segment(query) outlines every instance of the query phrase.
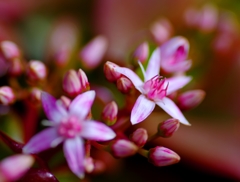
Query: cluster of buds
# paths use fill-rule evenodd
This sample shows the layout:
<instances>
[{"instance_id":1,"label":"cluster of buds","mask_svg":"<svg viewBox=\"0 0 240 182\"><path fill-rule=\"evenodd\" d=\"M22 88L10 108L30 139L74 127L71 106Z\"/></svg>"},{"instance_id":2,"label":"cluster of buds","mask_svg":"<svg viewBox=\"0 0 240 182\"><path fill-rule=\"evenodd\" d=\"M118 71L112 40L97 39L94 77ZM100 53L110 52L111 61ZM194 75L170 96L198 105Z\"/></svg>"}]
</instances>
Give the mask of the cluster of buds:
<instances>
[{"instance_id":1,"label":"cluster of buds","mask_svg":"<svg viewBox=\"0 0 240 182\"><path fill-rule=\"evenodd\" d=\"M36 60L26 61L17 45L9 40L1 43L1 53L7 63L15 66L13 70L8 69L9 79L5 82L9 85L0 87L0 104L7 105L13 104L14 109L23 104L25 113L21 114L24 133L23 143L18 143L0 131L0 137L15 153L21 153L19 159L26 158L19 173L8 173L10 162L5 166L5 161L1 163L0 178L7 180L18 179L25 181L39 178L43 173L56 179L47 166L48 160L60 150L63 151L69 169L78 177L82 179L89 174L104 170L104 160L98 159L92 154L96 151L103 150L108 152L117 159L139 154L147 158L149 162L157 166L167 166L178 162L180 158L176 153L169 149L161 146L156 146L147 150L146 145L159 137L167 138L173 135L178 129L180 124L191 125L181 111L195 108L203 99L205 94L203 90L180 91L187 84L193 79L187 73L191 66L191 62L188 58L189 44L186 38L178 36L171 39L167 30L172 28L166 20L161 20L150 29L157 44L153 52L149 47L150 43L146 41L139 45L131 56L133 65L131 69L124 65L120 66L110 61L104 63L103 73L106 79L110 82L115 84L117 89L121 94L112 94L110 90L99 83L97 79L93 85L90 80L97 77L89 77L83 69L85 68L91 71L100 65L107 48L107 39L102 36L97 36L78 52L82 67L77 69L70 66L72 50L69 49L76 43L69 34L69 42L64 41L61 36L64 29L59 23L60 28L53 40L59 37L61 42L65 42L63 46L55 44L52 46L54 66L49 62L44 62ZM158 106L172 118L160 123L155 134L150 136L145 127L137 127L139 123L144 121L155 111L155 106ZM46 115L40 117L45 119L41 123L49 127L35 134L42 109ZM166 33L162 40L157 35L157 31ZM70 23L68 32L75 33L75 29ZM39 167L36 171L32 166L35 162ZM120 96L124 98L115 100L114 96ZM137 128L132 129L132 125ZM30 179L30 175L35 177ZM17 99L18 103L14 104Z\"/></svg>"}]
</instances>

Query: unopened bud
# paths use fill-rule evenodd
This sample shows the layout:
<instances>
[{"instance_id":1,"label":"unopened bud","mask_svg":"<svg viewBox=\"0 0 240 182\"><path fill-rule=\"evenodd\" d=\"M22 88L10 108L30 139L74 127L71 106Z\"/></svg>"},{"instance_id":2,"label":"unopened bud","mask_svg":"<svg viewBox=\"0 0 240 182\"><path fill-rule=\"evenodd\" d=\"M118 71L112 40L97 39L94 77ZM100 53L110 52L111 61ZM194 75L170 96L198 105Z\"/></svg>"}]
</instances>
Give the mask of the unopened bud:
<instances>
[{"instance_id":1,"label":"unopened bud","mask_svg":"<svg viewBox=\"0 0 240 182\"><path fill-rule=\"evenodd\" d=\"M167 120L166 120L162 122L158 125L158 135L162 137L171 137L178 129L180 125L180 124L179 120L175 119L176 118L172 118Z\"/></svg>"},{"instance_id":2,"label":"unopened bud","mask_svg":"<svg viewBox=\"0 0 240 182\"><path fill-rule=\"evenodd\" d=\"M125 94L129 93L134 87L131 81L127 78L123 76L121 77L117 80L117 86L118 90Z\"/></svg>"},{"instance_id":3,"label":"unopened bud","mask_svg":"<svg viewBox=\"0 0 240 182\"><path fill-rule=\"evenodd\" d=\"M138 128L138 129L134 131L132 135L130 137L131 141L133 141L137 146L141 148L142 147L146 144L148 137L148 135L146 129L140 128Z\"/></svg>"},{"instance_id":4,"label":"unopened bud","mask_svg":"<svg viewBox=\"0 0 240 182\"><path fill-rule=\"evenodd\" d=\"M76 71L74 70L70 70L64 75L63 82L63 89L69 96L74 97L79 94L80 94L81 88L80 81Z\"/></svg>"},{"instance_id":5,"label":"unopened bud","mask_svg":"<svg viewBox=\"0 0 240 182\"><path fill-rule=\"evenodd\" d=\"M17 45L14 43L10 41L5 41L1 42L1 48L2 52L6 59L7 59L11 60L15 58L19 58L21 55L20 51Z\"/></svg>"},{"instance_id":6,"label":"unopened bud","mask_svg":"<svg viewBox=\"0 0 240 182\"><path fill-rule=\"evenodd\" d=\"M93 69L99 65L107 49L108 44L107 39L103 36L98 36L95 38L84 47L81 51L79 56L83 61L83 63L86 68Z\"/></svg>"},{"instance_id":7,"label":"unopened bud","mask_svg":"<svg viewBox=\"0 0 240 182\"><path fill-rule=\"evenodd\" d=\"M27 74L30 80L33 81L40 81L45 79L47 75L47 70L45 64L43 62L36 60L31 60L28 65L28 69Z\"/></svg>"},{"instance_id":8,"label":"unopened bud","mask_svg":"<svg viewBox=\"0 0 240 182\"><path fill-rule=\"evenodd\" d=\"M22 74L24 67L23 69L22 61L18 58L14 58L9 64L8 74L12 76L18 76Z\"/></svg>"},{"instance_id":9,"label":"unopened bud","mask_svg":"<svg viewBox=\"0 0 240 182\"><path fill-rule=\"evenodd\" d=\"M104 65L104 71L105 77L106 77L108 81L114 82L121 77L121 75L118 71L117 73L114 68L119 66L113 63L108 61L108 63L107 61Z\"/></svg>"},{"instance_id":10,"label":"unopened bud","mask_svg":"<svg viewBox=\"0 0 240 182\"><path fill-rule=\"evenodd\" d=\"M84 164L85 170L87 173L91 173L94 169L94 163L93 158L89 157L88 157L84 159Z\"/></svg>"},{"instance_id":11,"label":"unopened bud","mask_svg":"<svg viewBox=\"0 0 240 182\"><path fill-rule=\"evenodd\" d=\"M30 100L35 104L41 103L41 96L42 90L38 88L32 88L30 92Z\"/></svg>"},{"instance_id":12,"label":"unopened bud","mask_svg":"<svg viewBox=\"0 0 240 182\"><path fill-rule=\"evenodd\" d=\"M178 105L181 110L187 110L191 109L195 107L201 103L205 96L205 92L202 90L192 90L181 94L178 98Z\"/></svg>"},{"instance_id":13,"label":"unopened bud","mask_svg":"<svg viewBox=\"0 0 240 182\"><path fill-rule=\"evenodd\" d=\"M12 89L8 86L3 86L1 87L0 88L0 104L7 105L12 104L15 100L15 95Z\"/></svg>"},{"instance_id":14,"label":"unopened bud","mask_svg":"<svg viewBox=\"0 0 240 182\"><path fill-rule=\"evenodd\" d=\"M88 81L88 79L85 73L82 69L79 69L77 74L78 74L79 79L80 83L80 93L87 91L90 89L90 85Z\"/></svg>"},{"instance_id":15,"label":"unopened bud","mask_svg":"<svg viewBox=\"0 0 240 182\"><path fill-rule=\"evenodd\" d=\"M148 44L149 43L145 42L141 44L137 47L137 48L133 54L133 58L138 61L142 62L142 63L146 61L148 57L149 53L149 49Z\"/></svg>"},{"instance_id":16,"label":"unopened bud","mask_svg":"<svg viewBox=\"0 0 240 182\"><path fill-rule=\"evenodd\" d=\"M162 166L166 166L174 164L180 161L180 158L178 154L171 150L167 148L159 146L156 147L149 150L148 159L148 161L156 166L160 167Z\"/></svg>"},{"instance_id":17,"label":"unopened bud","mask_svg":"<svg viewBox=\"0 0 240 182\"><path fill-rule=\"evenodd\" d=\"M30 155L19 154L7 158L0 162L0 181L5 182L15 181L22 177L29 169L32 165L34 162L34 158Z\"/></svg>"},{"instance_id":18,"label":"unopened bud","mask_svg":"<svg viewBox=\"0 0 240 182\"><path fill-rule=\"evenodd\" d=\"M138 148L134 143L124 139L120 139L116 141L115 141L112 146L112 148L111 146L113 156L117 158L122 158L134 155L137 152Z\"/></svg>"},{"instance_id":19,"label":"unopened bud","mask_svg":"<svg viewBox=\"0 0 240 182\"><path fill-rule=\"evenodd\" d=\"M62 106L67 109L68 109L69 105L70 105L71 101L69 98L65 96L61 96L59 101Z\"/></svg>"},{"instance_id":20,"label":"unopened bud","mask_svg":"<svg viewBox=\"0 0 240 182\"><path fill-rule=\"evenodd\" d=\"M117 106L116 102L113 101L109 103L104 107L102 114L102 120L109 126L113 125L113 123L114 125L117 119L118 110L118 106Z\"/></svg>"}]
</instances>

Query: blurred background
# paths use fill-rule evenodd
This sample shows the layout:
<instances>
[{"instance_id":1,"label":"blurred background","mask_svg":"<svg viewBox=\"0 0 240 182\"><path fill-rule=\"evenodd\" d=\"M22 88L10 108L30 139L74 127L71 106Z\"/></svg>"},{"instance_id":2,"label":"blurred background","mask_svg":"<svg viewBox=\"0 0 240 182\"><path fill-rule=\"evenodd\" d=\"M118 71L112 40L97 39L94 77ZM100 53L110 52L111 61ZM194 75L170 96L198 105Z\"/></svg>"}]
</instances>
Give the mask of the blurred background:
<instances>
[{"instance_id":1,"label":"blurred background","mask_svg":"<svg viewBox=\"0 0 240 182\"><path fill-rule=\"evenodd\" d=\"M202 89L206 91L206 99L196 108L184 113L192 125L191 127L182 125L175 135L168 139L156 139L153 144L162 145L172 149L181 156L181 162L173 166L158 168L148 163L146 159L137 155L117 162L115 167L110 164L116 164L115 159L109 162L109 166L107 172L101 175L93 176L93 181L164 181L169 182L214 180L219 181L240 181L240 79L239 75L240 67L240 45L239 32L240 4L239 0L154 0L101 0L97 1L91 0L43 0L39 1L27 0L0 0L0 40L10 40L16 42L22 50L26 59L36 59L49 62L51 56L54 52L54 46L59 46L69 41L75 42L73 49L77 52L88 42L97 35L104 35L108 41L108 48L103 60L118 62L128 61L130 53L144 40L153 41L154 27L158 21L163 24L162 35L157 41L160 45L169 38L179 35L186 37L190 43L190 50L189 57L193 62L192 69L186 73L193 76L193 80L189 87ZM165 117L152 114L148 120L142 124L151 133L155 132L157 124L156 120L161 120ZM55 30L59 25L63 33L59 34L65 38L59 38ZM13 128L10 132L20 136ZM8 128L13 126L4 126Z\"/></svg>"}]
</instances>

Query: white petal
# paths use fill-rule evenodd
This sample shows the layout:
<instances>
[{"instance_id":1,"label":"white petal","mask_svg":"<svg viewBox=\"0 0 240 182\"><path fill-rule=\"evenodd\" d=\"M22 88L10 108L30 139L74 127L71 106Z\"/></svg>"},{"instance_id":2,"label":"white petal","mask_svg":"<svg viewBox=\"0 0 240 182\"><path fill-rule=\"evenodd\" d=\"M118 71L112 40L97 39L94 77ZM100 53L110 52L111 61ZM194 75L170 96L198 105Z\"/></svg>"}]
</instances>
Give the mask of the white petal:
<instances>
[{"instance_id":1,"label":"white petal","mask_svg":"<svg viewBox=\"0 0 240 182\"><path fill-rule=\"evenodd\" d=\"M85 118L90 111L92 105L96 94L95 95L95 91L91 90L83 93L77 96L71 103L69 107L69 113L72 114L76 115L80 118L78 119L85 119Z\"/></svg>"},{"instance_id":2,"label":"white petal","mask_svg":"<svg viewBox=\"0 0 240 182\"><path fill-rule=\"evenodd\" d=\"M72 172L78 176L78 177L82 179L84 176L84 146L82 138L76 137L72 139L68 139L65 141L63 146L64 154L68 163L68 165Z\"/></svg>"},{"instance_id":3,"label":"white petal","mask_svg":"<svg viewBox=\"0 0 240 182\"><path fill-rule=\"evenodd\" d=\"M165 97L160 101L155 103L159 106L166 112L171 116L174 118L178 119L181 123L186 125L190 125L190 124L186 119L180 110L174 102L170 99L166 97Z\"/></svg>"},{"instance_id":4,"label":"white petal","mask_svg":"<svg viewBox=\"0 0 240 182\"><path fill-rule=\"evenodd\" d=\"M115 67L115 70L128 78L129 78L135 87L137 89L141 92L142 91L138 88L140 87L144 84L143 83L141 79L140 79L138 75L131 70L127 68L121 67Z\"/></svg>"},{"instance_id":5,"label":"white petal","mask_svg":"<svg viewBox=\"0 0 240 182\"><path fill-rule=\"evenodd\" d=\"M166 83L168 83L167 95L168 95L180 89L190 82L192 78L193 77L185 76L178 76L174 77L168 78L166 80Z\"/></svg>"},{"instance_id":6,"label":"white petal","mask_svg":"<svg viewBox=\"0 0 240 182\"><path fill-rule=\"evenodd\" d=\"M148 99L143 95L140 95L137 100L133 108L131 113L131 117L130 120L132 124L136 124L141 122L149 116L155 107L155 103L152 101Z\"/></svg>"},{"instance_id":7,"label":"white petal","mask_svg":"<svg viewBox=\"0 0 240 182\"><path fill-rule=\"evenodd\" d=\"M83 123L82 124L83 129L80 135L84 138L91 140L100 141L104 141L113 139L116 135L114 131L111 128L100 122L94 121L87 121Z\"/></svg>"},{"instance_id":8,"label":"white petal","mask_svg":"<svg viewBox=\"0 0 240 182\"><path fill-rule=\"evenodd\" d=\"M146 74L145 81L149 80L155 76L160 74L160 69L161 55L160 48L156 48L158 49L155 49L151 56L149 61L148 64L146 71Z\"/></svg>"}]
</instances>

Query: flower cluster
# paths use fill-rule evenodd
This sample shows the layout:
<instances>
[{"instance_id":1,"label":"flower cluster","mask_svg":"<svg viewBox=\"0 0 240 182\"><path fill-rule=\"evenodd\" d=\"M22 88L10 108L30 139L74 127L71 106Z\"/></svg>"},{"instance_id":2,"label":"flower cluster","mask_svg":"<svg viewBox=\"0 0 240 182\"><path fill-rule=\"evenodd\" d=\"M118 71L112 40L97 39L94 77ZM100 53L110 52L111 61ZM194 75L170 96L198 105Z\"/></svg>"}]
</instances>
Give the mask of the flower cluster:
<instances>
[{"instance_id":1,"label":"flower cluster","mask_svg":"<svg viewBox=\"0 0 240 182\"><path fill-rule=\"evenodd\" d=\"M69 169L78 177L82 179L87 174L104 171L104 161L92 155L92 151L96 152L104 150L116 158L128 157L137 153L147 158L149 162L157 166L164 166L176 163L180 160L179 155L173 151L162 146L154 146L149 149L145 146L158 137L170 137L177 131L181 123L185 125L191 125L181 111L191 109L198 105L204 98L204 91L198 90L181 91L193 78L187 74L192 62L188 58L189 44L186 38L178 36L160 43L157 40L153 48L145 41L138 46L131 56L131 64L121 65L108 61L104 63L101 75L94 75L94 77L87 77L97 68L102 66L101 62L107 49L107 41L105 37L99 35L77 53L82 65L76 69L70 63L71 48L75 42L70 38L69 42L64 41L65 48L55 44L51 62L35 60L26 61L20 49L14 42L4 41L0 43L1 52L0 57L4 60L6 84L0 87L0 104L9 109L18 110L22 104L25 108L22 119L24 138L21 144L0 131L0 138L18 155L10 157L10 162L1 161L0 177L6 181L16 179L28 180L37 179L32 177L35 173L39 179L42 173L50 173L51 179L57 180L49 169L48 164L52 157L60 151L63 151ZM149 135L147 129L137 124L151 119L151 112L159 112L159 109L154 109L157 104L170 118L159 123L155 134ZM104 82L108 81L116 84L119 93L114 93L108 88L102 85L97 79L104 74ZM16 172L9 170L9 165L13 165L13 161L19 162L21 171ZM36 132L40 118L48 118L41 121L46 128ZM34 162L39 166L37 173L32 166ZM122 98L114 100L114 96ZM43 109L45 115L41 114ZM69 32L74 33L75 29Z\"/></svg>"}]
</instances>

